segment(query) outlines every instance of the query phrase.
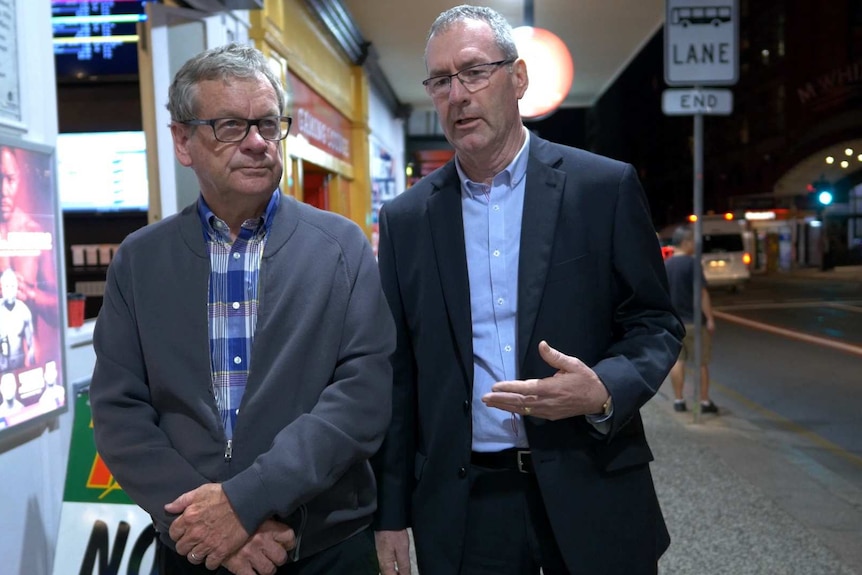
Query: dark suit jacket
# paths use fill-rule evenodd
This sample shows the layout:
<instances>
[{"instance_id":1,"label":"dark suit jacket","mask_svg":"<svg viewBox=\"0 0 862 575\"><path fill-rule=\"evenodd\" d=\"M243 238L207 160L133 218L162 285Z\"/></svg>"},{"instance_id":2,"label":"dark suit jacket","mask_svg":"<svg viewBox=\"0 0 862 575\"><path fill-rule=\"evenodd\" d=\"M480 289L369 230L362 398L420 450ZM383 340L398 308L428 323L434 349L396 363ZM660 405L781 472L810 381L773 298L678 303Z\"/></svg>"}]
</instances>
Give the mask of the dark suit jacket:
<instances>
[{"instance_id":1,"label":"dark suit jacket","mask_svg":"<svg viewBox=\"0 0 862 575\"><path fill-rule=\"evenodd\" d=\"M553 422L527 416L525 423L538 480L555 536L572 573L632 574L655 571L656 561L670 543L647 464L652 459L638 411L656 392L677 357L683 330L668 298L665 271L643 192L632 166L531 136L519 257L517 329L519 378L547 377L554 372L537 354L540 340L591 365L613 396L614 411L610 433L603 437L581 416ZM452 161L386 205L381 212L379 258L383 286L396 322L399 343L393 356L394 384L393 421L377 461L379 494L376 529L413 529L421 575L455 575L460 562L469 487L466 472L471 453L472 333L459 179Z\"/></svg>"}]
</instances>

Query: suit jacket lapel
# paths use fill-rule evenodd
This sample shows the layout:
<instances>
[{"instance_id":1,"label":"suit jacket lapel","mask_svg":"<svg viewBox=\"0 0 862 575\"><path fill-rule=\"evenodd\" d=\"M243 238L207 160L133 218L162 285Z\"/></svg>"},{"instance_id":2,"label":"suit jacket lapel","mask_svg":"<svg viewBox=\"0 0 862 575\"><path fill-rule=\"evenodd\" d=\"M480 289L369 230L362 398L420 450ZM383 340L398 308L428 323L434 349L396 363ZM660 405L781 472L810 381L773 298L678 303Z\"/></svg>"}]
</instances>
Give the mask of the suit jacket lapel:
<instances>
[{"instance_id":1,"label":"suit jacket lapel","mask_svg":"<svg viewBox=\"0 0 862 575\"><path fill-rule=\"evenodd\" d=\"M527 170L519 256L518 281L518 339L519 365L524 366L548 271L565 183L564 172L552 168L561 160L561 156L545 141L531 134L530 154Z\"/></svg>"},{"instance_id":2,"label":"suit jacket lapel","mask_svg":"<svg viewBox=\"0 0 862 575\"><path fill-rule=\"evenodd\" d=\"M437 188L428 198L428 214L437 266L449 321L451 326L465 379L471 387L473 379L472 336L469 285L461 204L460 183L453 163L450 163L434 184Z\"/></svg>"}]
</instances>

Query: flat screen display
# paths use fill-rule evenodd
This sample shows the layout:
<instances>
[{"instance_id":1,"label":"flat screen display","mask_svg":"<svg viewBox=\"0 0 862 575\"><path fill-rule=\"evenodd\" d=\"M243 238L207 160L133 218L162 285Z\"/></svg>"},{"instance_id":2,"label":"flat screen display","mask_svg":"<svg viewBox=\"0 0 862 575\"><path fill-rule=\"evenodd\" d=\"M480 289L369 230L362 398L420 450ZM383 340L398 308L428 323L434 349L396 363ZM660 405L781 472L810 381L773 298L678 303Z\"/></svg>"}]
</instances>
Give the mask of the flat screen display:
<instances>
[{"instance_id":1,"label":"flat screen display","mask_svg":"<svg viewBox=\"0 0 862 575\"><path fill-rule=\"evenodd\" d=\"M56 72L58 80L93 80L107 77L136 76L138 72L137 45L137 23L146 20L145 7L147 0L104 0L100 1L74 0L51 0Z\"/></svg>"},{"instance_id":2,"label":"flat screen display","mask_svg":"<svg viewBox=\"0 0 862 575\"><path fill-rule=\"evenodd\" d=\"M51 148L0 137L0 436L66 409L67 403L61 335L65 329L61 305L65 306L65 298L59 298L58 275L60 242L58 232L53 152Z\"/></svg>"},{"instance_id":3,"label":"flat screen display","mask_svg":"<svg viewBox=\"0 0 862 575\"><path fill-rule=\"evenodd\" d=\"M148 209L148 188L145 135L143 131L64 133L57 137L57 175L60 206L64 212L101 212L144 211Z\"/></svg>"}]
</instances>

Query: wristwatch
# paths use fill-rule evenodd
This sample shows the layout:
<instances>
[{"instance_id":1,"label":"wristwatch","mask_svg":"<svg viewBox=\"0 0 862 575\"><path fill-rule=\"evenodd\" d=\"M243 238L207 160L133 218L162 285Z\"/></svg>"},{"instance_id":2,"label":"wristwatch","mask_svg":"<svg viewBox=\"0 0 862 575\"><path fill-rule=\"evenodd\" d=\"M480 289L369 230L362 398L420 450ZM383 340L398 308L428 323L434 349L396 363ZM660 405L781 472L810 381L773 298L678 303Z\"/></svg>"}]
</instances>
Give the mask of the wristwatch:
<instances>
[{"instance_id":1,"label":"wristwatch","mask_svg":"<svg viewBox=\"0 0 862 575\"><path fill-rule=\"evenodd\" d=\"M609 394L609 396L602 406L602 411L600 415L604 417L607 417L611 415L613 409L612 398Z\"/></svg>"}]
</instances>

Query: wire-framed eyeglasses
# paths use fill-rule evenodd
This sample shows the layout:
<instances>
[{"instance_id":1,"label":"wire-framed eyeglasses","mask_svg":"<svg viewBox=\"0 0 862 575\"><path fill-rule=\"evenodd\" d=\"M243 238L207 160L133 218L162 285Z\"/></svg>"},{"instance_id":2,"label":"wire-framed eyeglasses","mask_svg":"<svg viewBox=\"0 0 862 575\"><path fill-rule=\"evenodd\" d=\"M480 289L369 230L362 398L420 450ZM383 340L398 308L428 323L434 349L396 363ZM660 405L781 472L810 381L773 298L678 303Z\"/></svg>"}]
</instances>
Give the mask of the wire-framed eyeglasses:
<instances>
[{"instance_id":1,"label":"wire-framed eyeglasses","mask_svg":"<svg viewBox=\"0 0 862 575\"><path fill-rule=\"evenodd\" d=\"M231 118L201 119L188 120L179 122L180 124L199 126L207 125L211 127L216 140L227 143L235 143L244 140L248 134L252 126L257 126L259 134L263 139L271 141L281 141L288 135L292 122L292 118L288 116L267 116L256 119Z\"/></svg>"},{"instance_id":2,"label":"wire-framed eyeglasses","mask_svg":"<svg viewBox=\"0 0 862 575\"><path fill-rule=\"evenodd\" d=\"M469 93L473 93L488 86L492 75L499 67L514 63L515 59L506 59L498 61L470 66L452 74L435 76L428 78L422 82L429 96L436 98L448 94L451 88L452 78L457 78Z\"/></svg>"}]
</instances>

